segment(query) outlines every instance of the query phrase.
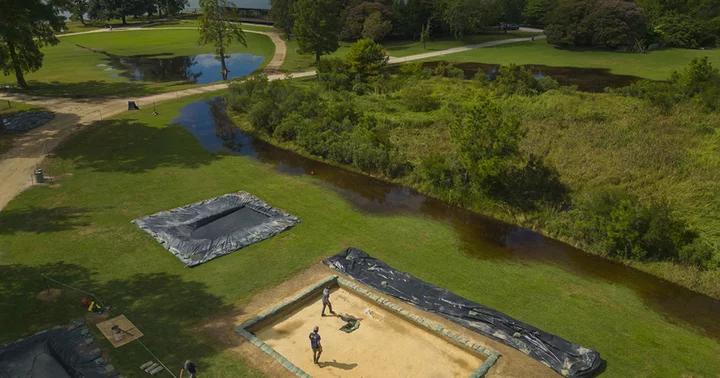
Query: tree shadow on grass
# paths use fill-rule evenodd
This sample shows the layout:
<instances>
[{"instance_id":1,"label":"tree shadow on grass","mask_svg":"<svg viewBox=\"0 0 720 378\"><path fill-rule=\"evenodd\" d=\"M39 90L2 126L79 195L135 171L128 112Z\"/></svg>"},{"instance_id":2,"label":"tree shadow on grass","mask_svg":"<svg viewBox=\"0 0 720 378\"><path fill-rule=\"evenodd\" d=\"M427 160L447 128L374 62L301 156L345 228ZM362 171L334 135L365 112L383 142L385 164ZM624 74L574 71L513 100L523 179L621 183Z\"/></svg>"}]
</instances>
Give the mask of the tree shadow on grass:
<instances>
[{"instance_id":1,"label":"tree shadow on grass","mask_svg":"<svg viewBox=\"0 0 720 378\"><path fill-rule=\"evenodd\" d=\"M149 85L145 82L100 81L93 80L82 82L48 82L28 81L29 88L25 89L12 89L11 92L23 94L47 97L72 98L78 99L99 97L116 98L131 96L141 96L159 93L161 89Z\"/></svg>"},{"instance_id":2,"label":"tree shadow on grass","mask_svg":"<svg viewBox=\"0 0 720 378\"><path fill-rule=\"evenodd\" d=\"M64 325L74 319L81 319L88 314L86 308L80 305L80 299L90 296L86 293L94 293L105 305L109 305L113 316L125 315L144 335L140 340L172 370L178 370L186 359L192 359L203 369L208 367L213 356L219 352L219 348L194 337L190 330L215 314L228 312L231 307L224 305L221 298L208 292L208 287L203 283L184 280L181 276L167 273L138 273L121 279L99 282L100 275L94 271L78 265L60 262L35 266L21 265L0 265L0 302L7 311L0 311L0 343L12 341L24 336L58 325ZM96 329L92 327L99 345L110 357L111 362L122 372L130 372L153 358L137 341L117 349L112 348L109 342L100 337ZM46 288L42 274L86 292L76 291L53 281L47 281L51 290L62 289L61 294L53 300L45 301L37 298ZM110 260L107 267L113 267Z\"/></svg>"},{"instance_id":3,"label":"tree shadow on grass","mask_svg":"<svg viewBox=\"0 0 720 378\"><path fill-rule=\"evenodd\" d=\"M59 262L35 266L21 265L0 265L0 299L3 309L0 313L0 343L7 342L32 333L58 325L66 324L70 319L82 317L83 313L78 302L71 296L62 295L55 301L41 301L35 297L46 288L41 274L45 274L68 284L81 287L92 287L92 272L81 266ZM59 288L56 284L50 288Z\"/></svg>"},{"instance_id":4,"label":"tree shadow on grass","mask_svg":"<svg viewBox=\"0 0 720 378\"><path fill-rule=\"evenodd\" d=\"M171 368L179 368L186 359L191 359L203 369L210 363L203 360L217 351L217 347L207 344L193 336L191 329L201 324L206 318L229 311L231 307L224 304L220 298L209 293L205 283L185 281L180 276L166 273L150 273L146 274L136 274L127 279L109 281L101 289L111 303L114 314L125 314L145 335L142 339L143 343L156 354ZM136 367L149 360L147 352L139 348L135 348L130 357L125 351L122 355L125 360L128 356Z\"/></svg>"},{"instance_id":5,"label":"tree shadow on grass","mask_svg":"<svg viewBox=\"0 0 720 378\"><path fill-rule=\"evenodd\" d=\"M161 167L197 168L211 163L217 158L201 148L193 135L178 126L153 127L141 122L120 119L103 121L97 123L91 128L79 134L56 152L54 156L72 161L79 169L88 169L98 172L142 173Z\"/></svg>"},{"instance_id":6,"label":"tree shadow on grass","mask_svg":"<svg viewBox=\"0 0 720 378\"><path fill-rule=\"evenodd\" d=\"M88 226L90 224L87 220L83 219L88 210L81 208L67 206L63 206L52 208L33 206L26 208L5 210L0 213L0 234L13 234L17 232L29 232L37 234L70 230L80 227Z\"/></svg>"}]
</instances>

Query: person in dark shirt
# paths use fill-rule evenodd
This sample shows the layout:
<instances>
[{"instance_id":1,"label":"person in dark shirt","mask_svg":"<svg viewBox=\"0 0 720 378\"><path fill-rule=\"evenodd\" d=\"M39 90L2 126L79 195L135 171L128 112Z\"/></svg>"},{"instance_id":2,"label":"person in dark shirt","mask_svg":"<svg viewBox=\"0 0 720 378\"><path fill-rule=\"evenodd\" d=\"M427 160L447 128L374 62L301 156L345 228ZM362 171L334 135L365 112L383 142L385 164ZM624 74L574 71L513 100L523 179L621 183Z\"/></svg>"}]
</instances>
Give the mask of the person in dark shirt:
<instances>
[{"instance_id":1,"label":"person in dark shirt","mask_svg":"<svg viewBox=\"0 0 720 378\"><path fill-rule=\"evenodd\" d=\"M189 378L197 378L198 376L199 369L197 367L191 360L187 360L184 365L180 373L180 378L183 378L183 374L186 370L188 374L189 372Z\"/></svg>"},{"instance_id":2,"label":"person in dark shirt","mask_svg":"<svg viewBox=\"0 0 720 378\"><path fill-rule=\"evenodd\" d=\"M319 359L322 352L323 351L321 343L321 338L319 334L318 335L319 327L315 326L312 333L309 336L310 341L311 343L311 347L313 351L313 359L315 364L319 364Z\"/></svg>"},{"instance_id":3,"label":"person in dark shirt","mask_svg":"<svg viewBox=\"0 0 720 378\"><path fill-rule=\"evenodd\" d=\"M325 287L323 291L322 301L323 307L322 311L321 316L325 317L325 310L327 306L329 309L331 314L335 314L335 313L332 308L332 305L329 298L330 296L330 292L329 287Z\"/></svg>"}]
</instances>

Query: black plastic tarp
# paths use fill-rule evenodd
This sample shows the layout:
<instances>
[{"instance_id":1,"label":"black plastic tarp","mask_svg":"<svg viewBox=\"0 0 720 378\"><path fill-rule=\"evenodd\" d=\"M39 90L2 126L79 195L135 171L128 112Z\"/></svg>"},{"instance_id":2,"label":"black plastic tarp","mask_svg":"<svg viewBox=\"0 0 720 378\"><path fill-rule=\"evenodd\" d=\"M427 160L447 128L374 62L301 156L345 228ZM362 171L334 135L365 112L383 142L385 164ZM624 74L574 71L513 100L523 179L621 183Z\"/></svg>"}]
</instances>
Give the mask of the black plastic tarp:
<instances>
[{"instance_id":1,"label":"black plastic tarp","mask_svg":"<svg viewBox=\"0 0 720 378\"><path fill-rule=\"evenodd\" d=\"M116 377L117 373L107 371L108 364L102 357L102 353L93 340L86 325L82 321L70 326L52 329L26 338L12 344L0 345L0 378L34 377L71 378L103 378Z\"/></svg>"},{"instance_id":2,"label":"black plastic tarp","mask_svg":"<svg viewBox=\"0 0 720 378\"><path fill-rule=\"evenodd\" d=\"M376 290L401 300L423 310L435 313L464 327L517 349L548 366L560 374L569 377L590 377L599 373L601 358L597 351L587 349L512 318L500 312L471 301L438 287L425 282L407 273L398 271L379 260L371 257L363 251L353 248L348 249L324 260L325 264Z\"/></svg>"},{"instance_id":3,"label":"black plastic tarp","mask_svg":"<svg viewBox=\"0 0 720 378\"><path fill-rule=\"evenodd\" d=\"M239 192L225 195L182 207L136 219L132 222L152 236L187 266L191 267L238 250L247 246L275 236L299 223L299 219L283 211L272 207L258 198L246 192Z\"/></svg>"}]
</instances>

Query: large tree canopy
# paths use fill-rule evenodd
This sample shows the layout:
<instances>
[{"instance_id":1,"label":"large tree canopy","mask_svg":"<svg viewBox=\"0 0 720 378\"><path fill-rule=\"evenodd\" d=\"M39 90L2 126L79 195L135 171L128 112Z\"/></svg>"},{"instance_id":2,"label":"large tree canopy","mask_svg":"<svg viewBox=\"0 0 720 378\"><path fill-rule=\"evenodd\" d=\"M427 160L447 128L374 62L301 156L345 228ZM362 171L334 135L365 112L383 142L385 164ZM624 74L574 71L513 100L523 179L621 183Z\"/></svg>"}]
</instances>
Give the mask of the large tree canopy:
<instances>
[{"instance_id":1,"label":"large tree canopy","mask_svg":"<svg viewBox=\"0 0 720 378\"><path fill-rule=\"evenodd\" d=\"M294 7L295 22L294 25L294 33L297 39L300 52L307 54L315 54L316 58L316 62L320 60L320 56L324 54L333 52L337 50L339 46L338 37L340 27L337 4L337 0L298 0Z\"/></svg>"},{"instance_id":2,"label":"large tree canopy","mask_svg":"<svg viewBox=\"0 0 720 378\"><path fill-rule=\"evenodd\" d=\"M296 0L270 0L270 9L269 16L274 22L274 26L281 29L287 33L291 33L294 24L293 9Z\"/></svg>"},{"instance_id":3,"label":"large tree canopy","mask_svg":"<svg viewBox=\"0 0 720 378\"><path fill-rule=\"evenodd\" d=\"M622 46L632 46L635 41L644 37L646 32L644 12L633 3L620 0L568 0L560 5L552 14L545 29L549 43L564 46L605 46L614 48Z\"/></svg>"},{"instance_id":4,"label":"large tree canopy","mask_svg":"<svg viewBox=\"0 0 720 378\"><path fill-rule=\"evenodd\" d=\"M37 71L43 64L43 54L40 50L44 45L56 45L59 41L54 34L64 27L63 18L59 17L60 10L67 7L66 3L50 0L0 0L0 59L0 67L5 75L15 73L18 85L22 87L28 87L24 77L24 73Z\"/></svg>"}]
</instances>

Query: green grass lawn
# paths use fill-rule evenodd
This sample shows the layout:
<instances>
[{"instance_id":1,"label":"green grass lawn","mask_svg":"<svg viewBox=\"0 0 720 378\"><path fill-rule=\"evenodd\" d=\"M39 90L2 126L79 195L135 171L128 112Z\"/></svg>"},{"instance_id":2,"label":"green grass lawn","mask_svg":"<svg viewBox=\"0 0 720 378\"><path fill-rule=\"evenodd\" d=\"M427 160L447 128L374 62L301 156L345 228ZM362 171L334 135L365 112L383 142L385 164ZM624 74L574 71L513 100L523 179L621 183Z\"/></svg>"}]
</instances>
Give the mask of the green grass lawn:
<instances>
[{"instance_id":1,"label":"green grass lawn","mask_svg":"<svg viewBox=\"0 0 720 378\"><path fill-rule=\"evenodd\" d=\"M633 75L653 79L666 79L675 70L682 70L692 58L708 56L712 64L716 67L720 66L720 50L701 50L671 49L655 51L645 54L613 52L607 51L574 51L559 49L549 44L544 40L537 40L533 42L523 42L473 50L465 52L446 55L442 59L451 62L476 62L498 64L540 64L552 66L586 67L591 68L606 68L617 74ZM439 60L436 58L431 58L426 61Z\"/></svg>"},{"instance_id":2,"label":"green grass lawn","mask_svg":"<svg viewBox=\"0 0 720 378\"><path fill-rule=\"evenodd\" d=\"M518 32L511 32L507 33L491 33L467 36L462 42L449 37L441 38L427 43L427 50L423 50L423 45L418 41L403 40L399 41L383 41L382 44L385 48L388 55L392 57L401 57L457 47L482 43L492 41L514 38L529 37L538 33ZM299 72L314 69L315 59L314 55L302 55L297 52L298 46L296 40L287 42L287 55L281 69L290 72ZM348 52L351 42L340 42L340 47L337 51L325 56L336 57L342 57Z\"/></svg>"},{"instance_id":3,"label":"green grass lawn","mask_svg":"<svg viewBox=\"0 0 720 378\"><path fill-rule=\"evenodd\" d=\"M143 55L156 55L166 57L191 55L214 52L213 46L197 46L197 30L148 30L146 31L125 31L96 33L62 37L58 45L42 49L45 56L43 66L39 71L25 75L31 89L23 91L31 94L55 97L117 97L149 94L183 89L194 85L180 81L170 82L131 82L121 77L114 78L107 75L115 72L104 71L106 67L97 65L107 63L107 56L89 49L122 56ZM230 53L250 53L266 57L258 69L262 69L274 56L274 45L269 37L258 34L248 33L246 37L248 46L234 45L230 47ZM14 75L0 76L0 84L16 84Z\"/></svg>"},{"instance_id":4,"label":"green grass lawn","mask_svg":"<svg viewBox=\"0 0 720 378\"><path fill-rule=\"evenodd\" d=\"M292 41L286 41L287 50L285 59L280 69L287 72L300 72L309 70L315 68L315 55L301 54L298 51L297 39L293 39ZM331 54L322 56L325 57L343 57L349 49L351 44L347 42L341 42L339 49Z\"/></svg>"},{"instance_id":5,"label":"green grass lawn","mask_svg":"<svg viewBox=\"0 0 720 378\"><path fill-rule=\"evenodd\" d=\"M22 103L7 101L0 101L0 119L3 116L10 116L18 113L22 113L28 111L35 111L42 110L43 108ZM11 148L15 135L16 134L4 132L0 124L0 156Z\"/></svg>"},{"instance_id":6,"label":"green grass lawn","mask_svg":"<svg viewBox=\"0 0 720 378\"><path fill-rule=\"evenodd\" d=\"M536 33L514 31L506 33L491 33L466 36L463 40L457 40L449 36L427 42L427 49L423 49L423 44L419 41L386 41L382 43L390 57L402 57L436 51L465 46L506 39L531 37L540 34Z\"/></svg>"},{"instance_id":7,"label":"green grass lawn","mask_svg":"<svg viewBox=\"0 0 720 378\"><path fill-rule=\"evenodd\" d=\"M369 214L355 209L332 189L322 185L312 176L287 176L247 157L215 156L205 151L193 136L180 127L168 125L180 106L194 99L186 99L160 104L155 118L145 109L97 124L64 143L46 169L52 176L70 172L53 187L37 187L23 192L0 213L0 302L5 310L0 312L0 343L83 316L85 310L77 304L81 295L71 295L68 290L57 303L45 303L34 298L43 287L40 274L48 274L102 296L144 332L143 342L169 366L177 369L186 358L192 358L208 377L247 377L259 375L245 361L220 348L218 344L191 331L218 314L350 245L358 247L402 270L601 353L607 364L606 377L669 377L692 376L714 377L720 369L720 343L698 330L657 313L635 291L594 276L576 274L557 266L527 261L481 259L463 252L463 238L450 226L427 218ZM289 232L189 270L153 239L130 223L131 219L238 190L246 190L303 220ZM125 377L144 377L137 367L151 358L136 342L115 350L103 339L99 343ZM226 324L229 333L235 324Z\"/></svg>"}]
</instances>

